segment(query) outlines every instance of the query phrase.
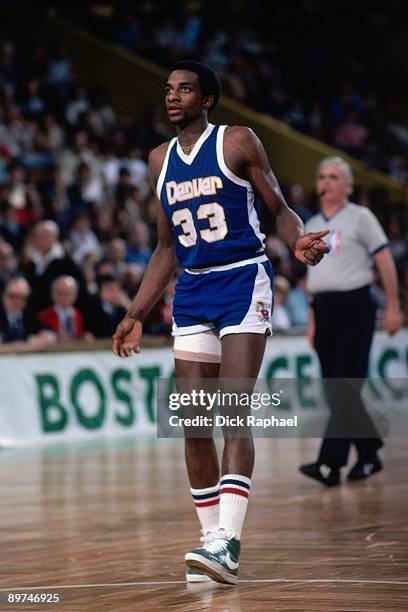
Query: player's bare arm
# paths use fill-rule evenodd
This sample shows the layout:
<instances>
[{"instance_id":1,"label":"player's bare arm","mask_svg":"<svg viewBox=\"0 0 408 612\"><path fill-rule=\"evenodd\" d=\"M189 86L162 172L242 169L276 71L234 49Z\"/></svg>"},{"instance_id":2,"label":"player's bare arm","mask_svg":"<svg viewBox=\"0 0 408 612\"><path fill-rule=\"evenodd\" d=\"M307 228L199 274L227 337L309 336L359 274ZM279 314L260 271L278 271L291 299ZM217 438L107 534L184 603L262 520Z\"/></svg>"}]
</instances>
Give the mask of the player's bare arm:
<instances>
[{"instance_id":1,"label":"player's bare arm","mask_svg":"<svg viewBox=\"0 0 408 612\"><path fill-rule=\"evenodd\" d=\"M294 253L298 260L309 265L316 265L328 251L327 245L321 238L327 235L327 231L304 234L304 227L302 221L295 212L288 207L280 190L278 182L270 167L266 153L262 144L253 131L248 128L239 126L232 126L226 130L224 145L224 155L227 165L232 172L244 179L249 181L259 197L274 215L276 220L276 227L279 235Z\"/></svg>"},{"instance_id":2,"label":"player's bare arm","mask_svg":"<svg viewBox=\"0 0 408 612\"><path fill-rule=\"evenodd\" d=\"M142 325L144 320L163 293L177 269L178 265L175 253L174 237L169 227L159 199L156 197L157 223L157 245L146 269L141 286L133 300L125 317L118 326L113 338L113 352L120 357L128 357L134 352L139 352L142 333ZM152 151L149 157L149 177L152 187L155 193L159 173L167 150L168 142Z\"/></svg>"}]
</instances>

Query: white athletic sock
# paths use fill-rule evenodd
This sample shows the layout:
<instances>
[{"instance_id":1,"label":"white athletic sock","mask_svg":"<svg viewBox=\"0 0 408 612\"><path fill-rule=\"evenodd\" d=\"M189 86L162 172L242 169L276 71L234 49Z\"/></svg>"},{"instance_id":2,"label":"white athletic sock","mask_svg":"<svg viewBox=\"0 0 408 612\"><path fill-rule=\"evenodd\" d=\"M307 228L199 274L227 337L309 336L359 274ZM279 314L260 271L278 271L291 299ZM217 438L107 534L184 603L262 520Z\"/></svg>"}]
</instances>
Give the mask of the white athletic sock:
<instances>
[{"instance_id":1,"label":"white athletic sock","mask_svg":"<svg viewBox=\"0 0 408 612\"><path fill-rule=\"evenodd\" d=\"M226 530L231 529L235 532L236 539L240 539L242 529L248 504L248 500L251 483L251 479L242 475L234 474L229 474L222 476L220 483L220 494L219 527Z\"/></svg>"},{"instance_id":2,"label":"white athletic sock","mask_svg":"<svg viewBox=\"0 0 408 612\"><path fill-rule=\"evenodd\" d=\"M211 487L200 489L195 489L191 488L191 492L197 513L202 529L205 531L217 528L219 515L219 499L220 495L219 490L220 485L218 483Z\"/></svg>"}]
</instances>

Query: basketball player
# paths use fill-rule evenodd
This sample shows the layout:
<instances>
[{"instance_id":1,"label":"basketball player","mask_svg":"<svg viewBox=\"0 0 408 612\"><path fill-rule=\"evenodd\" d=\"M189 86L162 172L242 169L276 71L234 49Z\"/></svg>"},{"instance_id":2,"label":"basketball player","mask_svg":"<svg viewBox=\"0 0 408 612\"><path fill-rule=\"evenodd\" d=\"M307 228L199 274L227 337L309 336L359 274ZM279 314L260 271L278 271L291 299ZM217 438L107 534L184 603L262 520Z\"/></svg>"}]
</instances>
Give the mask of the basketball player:
<instances>
[{"instance_id":1,"label":"basketball player","mask_svg":"<svg viewBox=\"0 0 408 612\"><path fill-rule=\"evenodd\" d=\"M316 265L328 250L322 238L326 231L303 235L303 222L285 203L260 141L249 128L216 126L208 122L208 114L215 106L220 95L220 83L210 67L191 61L180 61L174 66L165 85L165 102L169 119L176 129L177 137L153 150L149 158L149 176L158 198L157 207L158 243L147 269L141 286L128 312L114 335L113 352L124 358L140 350L143 321L172 278L179 264L185 269L177 284L174 302L174 350L177 379L256 379L264 353L266 338L271 332L272 286L272 269L264 251L264 236L260 231L256 205L258 196L275 216L277 232L301 262ZM192 495L203 532L202 545L186 554L187 580L204 581L210 577L219 582L235 584L237 580L241 532L248 502L254 458L253 438L228 436L225 440L220 472L213 438L185 439L185 454Z\"/></svg>"}]
</instances>

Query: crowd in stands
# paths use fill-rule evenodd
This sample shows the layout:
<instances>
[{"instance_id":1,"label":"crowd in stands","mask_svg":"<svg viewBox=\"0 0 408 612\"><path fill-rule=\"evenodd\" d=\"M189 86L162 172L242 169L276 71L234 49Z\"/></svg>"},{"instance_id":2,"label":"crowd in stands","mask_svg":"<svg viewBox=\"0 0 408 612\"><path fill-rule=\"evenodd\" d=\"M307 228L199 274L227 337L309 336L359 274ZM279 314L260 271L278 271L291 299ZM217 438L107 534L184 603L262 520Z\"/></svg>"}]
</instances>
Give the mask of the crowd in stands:
<instances>
[{"instance_id":1,"label":"crowd in stands","mask_svg":"<svg viewBox=\"0 0 408 612\"><path fill-rule=\"evenodd\" d=\"M3 34L0 46L0 342L28 341L34 345L55 343L60 340L110 337L126 310L141 281L155 244L155 214L154 201L147 177L147 154L150 149L172 136L156 108L149 109L141 126L118 118L104 91L90 88L76 79L67 45L61 41L50 47L39 41L17 42ZM276 271L276 296L275 327L283 329L306 325L307 297L305 289L305 270L296 264L285 245L279 240L269 219L265 219L266 249ZM391 205L384 191L370 193L360 190L357 201L373 208L391 237L391 245L406 292L408 287L408 263L402 208ZM145 332L151 334L170 334L175 278L145 323ZM305 219L316 209L316 201L305 194L299 185L284 187L289 204Z\"/></svg>"},{"instance_id":2,"label":"crowd in stands","mask_svg":"<svg viewBox=\"0 0 408 612\"><path fill-rule=\"evenodd\" d=\"M88 11L82 18L86 24L127 49L140 54L168 68L178 59L202 59L221 75L224 92L239 101L288 124L295 129L341 149L371 167L382 170L401 182L408 180L408 122L405 91L407 46L403 0L395 0L387 7L373 6L366 2L354 2L352 14L337 2L325 2L267 3L257 0L238 2L226 0L215 9L211 3L150 3L118 2L112 14L98 19ZM268 16L265 20L266 3Z\"/></svg>"},{"instance_id":3,"label":"crowd in stands","mask_svg":"<svg viewBox=\"0 0 408 612\"><path fill-rule=\"evenodd\" d=\"M0 44L0 341L54 342L58 340L110 337L126 311L131 296L136 292L150 258L155 240L155 208L147 177L146 155L149 150L169 137L168 128L161 124L153 108L142 127L123 123L117 119L102 90L91 90L76 80L68 50L62 41L49 48L41 42L29 41L19 45L11 38L4 37ZM169 333L171 326L171 287L146 322L147 333Z\"/></svg>"}]
</instances>

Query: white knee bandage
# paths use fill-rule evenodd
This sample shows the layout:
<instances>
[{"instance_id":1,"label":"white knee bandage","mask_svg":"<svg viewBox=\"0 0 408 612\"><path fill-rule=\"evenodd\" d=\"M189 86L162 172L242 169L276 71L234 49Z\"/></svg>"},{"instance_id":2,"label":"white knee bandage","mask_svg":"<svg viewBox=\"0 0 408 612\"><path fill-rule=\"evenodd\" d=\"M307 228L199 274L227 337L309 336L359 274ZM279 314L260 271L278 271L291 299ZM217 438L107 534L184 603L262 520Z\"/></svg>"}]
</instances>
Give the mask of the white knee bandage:
<instances>
[{"instance_id":1,"label":"white knee bandage","mask_svg":"<svg viewBox=\"0 0 408 612\"><path fill-rule=\"evenodd\" d=\"M221 363L221 342L215 331L208 331L194 334L175 337L173 350L175 358L183 360L204 362L211 363Z\"/></svg>"}]
</instances>

